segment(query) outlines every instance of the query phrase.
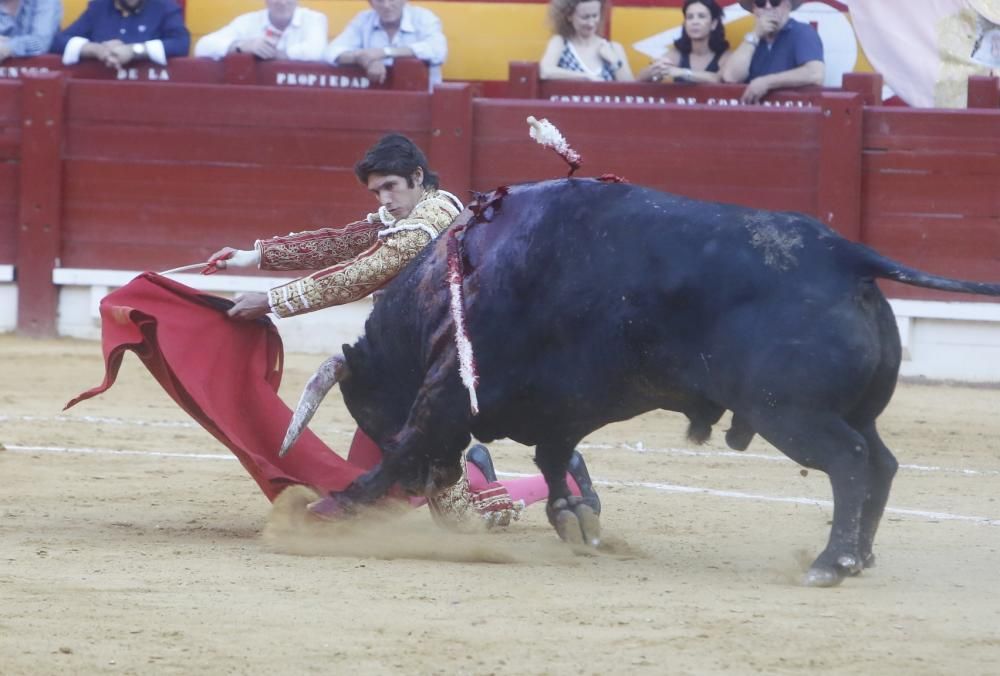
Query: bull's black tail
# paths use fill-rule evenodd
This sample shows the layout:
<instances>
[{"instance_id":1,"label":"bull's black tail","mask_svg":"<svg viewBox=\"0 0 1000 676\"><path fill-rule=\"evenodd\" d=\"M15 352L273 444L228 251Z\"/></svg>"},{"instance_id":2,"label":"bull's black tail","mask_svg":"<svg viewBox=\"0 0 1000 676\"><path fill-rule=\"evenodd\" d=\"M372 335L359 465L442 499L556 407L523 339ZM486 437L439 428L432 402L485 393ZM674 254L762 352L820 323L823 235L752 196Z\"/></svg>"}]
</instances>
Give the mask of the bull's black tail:
<instances>
[{"instance_id":1,"label":"bull's black tail","mask_svg":"<svg viewBox=\"0 0 1000 676\"><path fill-rule=\"evenodd\" d=\"M960 280L931 274L907 266L881 255L867 247L859 244L865 264L866 271L874 277L888 279L909 285L944 291L993 296L1000 296L1000 283L989 283Z\"/></svg>"}]
</instances>

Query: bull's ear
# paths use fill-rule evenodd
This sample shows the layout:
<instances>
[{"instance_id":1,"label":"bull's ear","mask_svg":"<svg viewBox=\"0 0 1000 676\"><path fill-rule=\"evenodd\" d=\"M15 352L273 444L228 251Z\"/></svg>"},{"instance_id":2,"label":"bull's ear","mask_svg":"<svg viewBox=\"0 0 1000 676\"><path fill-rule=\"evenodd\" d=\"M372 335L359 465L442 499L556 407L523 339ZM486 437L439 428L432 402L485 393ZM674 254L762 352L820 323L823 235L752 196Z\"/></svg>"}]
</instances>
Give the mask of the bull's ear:
<instances>
[{"instance_id":1,"label":"bull's ear","mask_svg":"<svg viewBox=\"0 0 1000 676\"><path fill-rule=\"evenodd\" d=\"M356 357L356 348L349 344L342 344L342 354L346 362L349 363Z\"/></svg>"}]
</instances>

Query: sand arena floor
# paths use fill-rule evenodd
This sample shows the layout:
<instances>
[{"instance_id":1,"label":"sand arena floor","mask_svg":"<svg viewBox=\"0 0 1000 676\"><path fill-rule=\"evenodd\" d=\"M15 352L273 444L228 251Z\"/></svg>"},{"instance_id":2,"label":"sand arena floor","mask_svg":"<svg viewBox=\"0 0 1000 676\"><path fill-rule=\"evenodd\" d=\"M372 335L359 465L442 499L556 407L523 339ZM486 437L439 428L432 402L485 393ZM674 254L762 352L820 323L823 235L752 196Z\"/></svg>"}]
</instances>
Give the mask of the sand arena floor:
<instances>
[{"instance_id":1,"label":"sand arena floor","mask_svg":"<svg viewBox=\"0 0 1000 676\"><path fill-rule=\"evenodd\" d=\"M0 674L242 674L246 673L647 674L998 674L1000 661L1000 389L904 384L882 419L883 436L902 464L877 544L878 567L831 590L803 589L796 582L827 538L830 490L825 475L801 470L760 440L743 454L728 452L722 441L725 419L707 445L693 450L684 438L685 421L677 414L657 413L603 429L587 439L584 451L604 502L603 525L612 553L576 556L557 541L537 504L507 531L459 536L436 529L424 509L291 537L277 527L289 514L277 514L226 450L174 405L131 354L111 391L62 414L66 400L101 381L104 372L97 343L29 340L0 335L0 359L5 375L0 398L0 628ZM345 449L353 427L339 397L330 395L313 428L336 449ZM290 355L282 395L293 402L319 358ZM530 449L500 442L492 448L500 471L531 473Z\"/></svg>"}]
</instances>

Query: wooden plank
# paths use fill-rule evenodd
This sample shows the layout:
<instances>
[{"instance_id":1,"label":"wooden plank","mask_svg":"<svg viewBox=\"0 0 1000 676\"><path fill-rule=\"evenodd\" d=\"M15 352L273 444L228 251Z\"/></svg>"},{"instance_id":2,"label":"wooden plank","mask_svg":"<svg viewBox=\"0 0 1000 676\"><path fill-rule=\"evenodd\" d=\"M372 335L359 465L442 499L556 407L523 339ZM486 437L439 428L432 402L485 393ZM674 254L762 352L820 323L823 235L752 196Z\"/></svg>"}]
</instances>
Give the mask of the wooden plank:
<instances>
[{"instance_id":1,"label":"wooden plank","mask_svg":"<svg viewBox=\"0 0 1000 676\"><path fill-rule=\"evenodd\" d=\"M507 97L514 98L535 99L540 97L540 87L539 66L538 62L510 61L508 68L508 86L506 92Z\"/></svg>"},{"instance_id":2,"label":"wooden plank","mask_svg":"<svg viewBox=\"0 0 1000 676\"><path fill-rule=\"evenodd\" d=\"M985 282L1000 282L1000 218L947 218L911 215L884 215L865 224L866 243L882 254L907 265L938 275ZM887 293L896 298L919 298L929 300L966 301L991 300L965 294L956 294L920 289L886 281L884 287Z\"/></svg>"},{"instance_id":3,"label":"wooden plank","mask_svg":"<svg viewBox=\"0 0 1000 676\"><path fill-rule=\"evenodd\" d=\"M644 102L744 106L740 101L745 86L738 84L705 84L633 82L608 82L553 80L542 80L537 62L516 61L509 64L508 87L509 96L519 98L539 98L554 101L573 101L587 104L595 102L628 104L630 99L641 98ZM833 92L841 90L805 87L785 90L774 90L766 95L761 105L768 106L818 106L824 91Z\"/></svg>"},{"instance_id":4,"label":"wooden plank","mask_svg":"<svg viewBox=\"0 0 1000 676\"><path fill-rule=\"evenodd\" d=\"M68 118L72 123L93 122L111 125L142 123L149 126L217 126L265 128L276 130L292 128L375 130L395 129L406 133L428 129L430 117L430 95L425 92L315 90L311 89L181 84L164 87L141 83L73 80L69 84Z\"/></svg>"},{"instance_id":5,"label":"wooden plank","mask_svg":"<svg viewBox=\"0 0 1000 676\"><path fill-rule=\"evenodd\" d=\"M456 195L463 202L467 201L471 184L473 136L474 132L472 99L473 89L470 85L445 84L437 86L432 102L432 124L429 145L424 147L432 170L439 174L442 187Z\"/></svg>"},{"instance_id":6,"label":"wooden plank","mask_svg":"<svg viewBox=\"0 0 1000 676\"><path fill-rule=\"evenodd\" d=\"M19 128L21 120L22 98L22 88L20 82L0 80L0 126L13 126Z\"/></svg>"},{"instance_id":7,"label":"wooden plank","mask_svg":"<svg viewBox=\"0 0 1000 676\"><path fill-rule=\"evenodd\" d=\"M873 106L880 105L882 100L883 82L883 78L881 74L877 73L845 72L842 76L842 88L846 91L856 92L862 96L865 106Z\"/></svg>"},{"instance_id":8,"label":"wooden plank","mask_svg":"<svg viewBox=\"0 0 1000 676\"><path fill-rule=\"evenodd\" d=\"M988 152L950 151L952 150L932 151L893 150L886 152L865 152L864 157L864 172L925 174L930 175L969 175L1000 176L1000 155Z\"/></svg>"},{"instance_id":9,"label":"wooden plank","mask_svg":"<svg viewBox=\"0 0 1000 676\"><path fill-rule=\"evenodd\" d=\"M821 98L822 114L820 130L820 159L817 183L817 217L824 223L846 237L855 240L861 240L861 178L862 156L862 97L857 94L828 94Z\"/></svg>"},{"instance_id":10,"label":"wooden plank","mask_svg":"<svg viewBox=\"0 0 1000 676\"><path fill-rule=\"evenodd\" d=\"M978 108L995 109L1000 108L1000 78L995 77L977 76L970 76L968 80L967 103L968 108Z\"/></svg>"},{"instance_id":11,"label":"wooden plank","mask_svg":"<svg viewBox=\"0 0 1000 676\"><path fill-rule=\"evenodd\" d=\"M572 128L622 140L635 134L666 139L697 136L699 142L709 147L725 147L737 140L742 145L761 149L811 146L817 149L820 118L819 110L762 108L739 110L706 106L673 106L634 105L625 108L607 104L594 104L584 107L558 102L475 99L474 108L477 140L494 136L522 138L528 143L526 117L547 118L562 130ZM573 146L573 138L567 138Z\"/></svg>"},{"instance_id":12,"label":"wooden plank","mask_svg":"<svg viewBox=\"0 0 1000 676\"><path fill-rule=\"evenodd\" d=\"M934 273L957 276L979 272L981 276L972 278L982 281L1000 281L1000 218L946 218L901 214L884 216L866 225L867 243L883 254Z\"/></svg>"},{"instance_id":13,"label":"wooden plank","mask_svg":"<svg viewBox=\"0 0 1000 676\"><path fill-rule=\"evenodd\" d=\"M373 130L325 130L305 128L261 129L242 127L211 127L169 126L151 127L133 123L113 126L98 124L71 124L67 130L66 157L76 159L84 158L138 162L146 160L218 164L265 164L285 166L343 167L350 168L377 139L382 132Z\"/></svg>"},{"instance_id":14,"label":"wooden plank","mask_svg":"<svg viewBox=\"0 0 1000 676\"><path fill-rule=\"evenodd\" d=\"M298 87L348 89L378 89L426 92L429 88L429 69L422 60L414 58L397 58L389 69L384 83L373 83L368 80L363 69L357 66L344 66L334 67L324 63L315 63L295 61L255 61L255 84L266 86Z\"/></svg>"},{"instance_id":15,"label":"wooden plank","mask_svg":"<svg viewBox=\"0 0 1000 676\"><path fill-rule=\"evenodd\" d=\"M16 260L18 237L18 208L19 186L19 164L11 162L0 162L0 263L7 264L13 264Z\"/></svg>"},{"instance_id":16,"label":"wooden plank","mask_svg":"<svg viewBox=\"0 0 1000 676\"><path fill-rule=\"evenodd\" d=\"M982 110L930 110L888 107L865 108L863 145L866 151L915 150L922 152L947 152L1000 153L1000 115L996 111Z\"/></svg>"},{"instance_id":17,"label":"wooden plank","mask_svg":"<svg viewBox=\"0 0 1000 676\"><path fill-rule=\"evenodd\" d=\"M214 83L219 84L223 83L223 67L222 63L207 59L183 57L170 58L166 67L149 61L130 64L124 68L109 68L96 61L86 60L71 66L63 65L61 55L46 54L38 56L13 60L9 68L5 68L4 76L14 78L46 72L61 72L71 78L112 81L133 81L158 83L187 82Z\"/></svg>"},{"instance_id":18,"label":"wooden plank","mask_svg":"<svg viewBox=\"0 0 1000 676\"><path fill-rule=\"evenodd\" d=\"M1000 218L958 218L948 219L937 216L897 215L883 215L865 225L866 243L884 255L910 266L935 274L975 281L1000 282ZM885 281L882 286L890 297L951 301L993 301L993 299L965 294L947 293L912 287Z\"/></svg>"},{"instance_id":19,"label":"wooden plank","mask_svg":"<svg viewBox=\"0 0 1000 676\"><path fill-rule=\"evenodd\" d=\"M866 171L863 180L863 190L866 197L864 207L865 218L869 219L881 214L891 213L908 214L934 214L944 217L971 216L1000 218L1000 174L952 174L922 173L917 170L902 171Z\"/></svg>"},{"instance_id":20,"label":"wooden plank","mask_svg":"<svg viewBox=\"0 0 1000 676\"><path fill-rule=\"evenodd\" d=\"M55 336L58 290L52 282L51 270L58 265L61 240L61 151L66 80L61 74L43 74L25 77L22 82L23 91L22 154L18 203L18 218L19 222L16 261L19 288L18 299L17 330L20 334L37 337Z\"/></svg>"},{"instance_id":21,"label":"wooden plank","mask_svg":"<svg viewBox=\"0 0 1000 676\"><path fill-rule=\"evenodd\" d=\"M252 166L235 167L194 165L178 163L114 163L89 160L70 160L65 163L64 236L63 264L70 267L93 267L163 269L198 260L225 245L249 247L255 239L295 231L346 223L360 218L377 207L349 169L328 170L311 168Z\"/></svg>"},{"instance_id":22,"label":"wooden plank","mask_svg":"<svg viewBox=\"0 0 1000 676\"><path fill-rule=\"evenodd\" d=\"M17 220L18 214L19 162L21 150L21 125L22 85L16 81L0 81L0 263L13 264L16 258L18 234Z\"/></svg>"},{"instance_id":23,"label":"wooden plank","mask_svg":"<svg viewBox=\"0 0 1000 676\"><path fill-rule=\"evenodd\" d=\"M558 125L573 147L583 154L584 165L578 175L618 174L634 182L677 193L764 208L790 209L815 214L819 111L785 110L732 111L723 109L675 107L653 110L637 107L624 110L606 106L592 106L586 110L555 104L476 101L476 138L473 156L473 189L484 190L508 183L551 178L565 174L565 166L556 156L527 137L526 114L547 117Z\"/></svg>"}]
</instances>

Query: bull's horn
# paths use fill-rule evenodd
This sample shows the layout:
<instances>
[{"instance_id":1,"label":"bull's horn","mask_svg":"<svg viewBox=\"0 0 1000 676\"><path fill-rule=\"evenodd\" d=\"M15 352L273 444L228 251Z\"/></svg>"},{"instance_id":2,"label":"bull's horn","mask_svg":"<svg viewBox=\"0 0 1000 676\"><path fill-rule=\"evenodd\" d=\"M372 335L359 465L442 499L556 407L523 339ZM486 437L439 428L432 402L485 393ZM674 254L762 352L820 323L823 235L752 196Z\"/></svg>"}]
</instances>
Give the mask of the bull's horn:
<instances>
[{"instance_id":1,"label":"bull's horn","mask_svg":"<svg viewBox=\"0 0 1000 676\"><path fill-rule=\"evenodd\" d=\"M323 399L332 387L338 382L347 379L349 371L346 363L341 355L335 355L324 361L307 383L294 413L279 453L279 457L284 457L298 439L307 426Z\"/></svg>"}]
</instances>

